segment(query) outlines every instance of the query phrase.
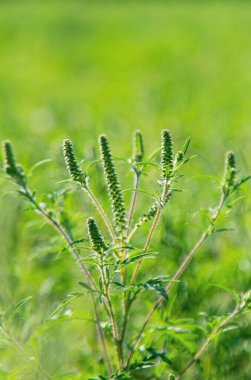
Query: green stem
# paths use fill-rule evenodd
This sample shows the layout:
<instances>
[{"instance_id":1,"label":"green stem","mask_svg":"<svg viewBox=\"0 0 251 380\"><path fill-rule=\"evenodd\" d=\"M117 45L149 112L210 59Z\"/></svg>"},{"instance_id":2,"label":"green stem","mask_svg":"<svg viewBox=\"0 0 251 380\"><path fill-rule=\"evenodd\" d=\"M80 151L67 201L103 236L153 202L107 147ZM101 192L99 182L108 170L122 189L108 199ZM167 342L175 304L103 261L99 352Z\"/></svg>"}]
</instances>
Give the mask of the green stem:
<instances>
[{"instance_id":1,"label":"green stem","mask_svg":"<svg viewBox=\"0 0 251 380\"><path fill-rule=\"evenodd\" d=\"M179 279L198 250L205 241L208 236L213 233L214 224L220 214L221 209L224 205L225 200L224 193L221 198L214 217L213 217L212 221L208 227L195 245L185 258L181 265L175 273L170 281L165 288L166 292L169 292L173 286L175 282ZM130 363L134 353L140 341L143 336L144 331L148 324L151 318L155 311L158 307L163 301L165 297L160 297L154 305L150 311L145 319L137 337L134 344L131 349L129 353L126 366L128 366Z\"/></svg>"},{"instance_id":2,"label":"green stem","mask_svg":"<svg viewBox=\"0 0 251 380\"><path fill-rule=\"evenodd\" d=\"M105 212L100 204L98 200L94 194L89 187L87 188L85 188L85 189L99 212L103 220L106 225L115 246L116 246L116 236L114 232L113 228Z\"/></svg>"},{"instance_id":3,"label":"green stem","mask_svg":"<svg viewBox=\"0 0 251 380\"><path fill-rule=\"evenodd\" d=\"M134 175L134 190L132 196L129 210L128 214L127 229L127 238L129 234L129 232L130 226L133 215L136 202L137 195L137 191L139 184L139 177L140 177L138 173L136 172Z\"/></svg>"},{"instance_id":4,"label":"green stem","mask_svg":"<svg viewBox=\"0 0 251 380\"><path fill-rule=\"evenodd\" d=\"M104 295L107 301L110 319L112 327L113 333L113 337L115 342L118 360L119 371L120 370L122 370L123 366L122 354L119 339L118 330L113 305L111 300L109 288L109 284L107 283L105 274L104 269L104 259L102 256L101 261L101 273L102 279L104 286L104 291L105 289Z\"/></svg>"},{"instance_id":5,"label":"green stem","mask_svg":"<svg viewBox=\"0 0 251 380\"><path fill-rule=\"evenodd\" d=\"M147 252L148 249L154 233L160 217L162 208L162 205L165 201L168 191L170 185L168 181L165 181L165 186L164 184L163 192L160 203L158 207L157 212L154 219L148 235L145 244L143 251L143 252ZM134 283L138 274L140 267L143 261L143 258L139 260L137 264L134 272L132 276L131 283Z\"/></svg>"},{"instance_id":6,"label":"green stem","mask_svg":"<svg viewBox=\"0 0 251 380\"><path fill-rule=\"evenodd\" d=\"M75 247L73 242L71 238L64 229L58 221L54 218L44 209L39 205L29 189L28 188L24 188L26 195L31 202L40 214L46 218L55 228L62 236L69 246L78 265L79 265L80 269L83 274L85 279L89 282L96 291L97 289L96 285L89 273L88 269L82 261L78 251ZM100 322L99 315L94 297L94 296L91 292L91 295L98 331L106 360L107 366L110 373L112 373L112 369L107 349L103 333Z\"/></svg>"},{"instance_id":7,"label":"green stem","mask_svg":"<svg viewBox=\"0 0 251 380\"><path fill-rule=\"evenodd\" d=\"M161 203L163 203L164 202L170 185L168 181L165 181L165 183L159 207L158 208L150 230L146 240L143 252L146 252L148 249L155 230L160 217L161 212L162 208ZM121 347L122 346L125 338L128 322L130 309L132 305L131 295L130 291L127 298L127 302L125 304L125 311L120 340ZM136 267L131 279L131 283L134 283L138 274L140 267L142 263L143 259L139 260Z\"/></svg>"}]
</instances>

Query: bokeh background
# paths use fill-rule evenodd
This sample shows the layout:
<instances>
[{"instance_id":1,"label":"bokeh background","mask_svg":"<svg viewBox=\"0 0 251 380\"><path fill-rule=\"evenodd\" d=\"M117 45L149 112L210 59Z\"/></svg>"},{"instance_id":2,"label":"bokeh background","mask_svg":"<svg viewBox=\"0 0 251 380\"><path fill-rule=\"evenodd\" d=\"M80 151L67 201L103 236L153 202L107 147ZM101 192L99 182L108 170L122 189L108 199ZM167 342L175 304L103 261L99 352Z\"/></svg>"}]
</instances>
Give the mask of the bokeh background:
<instances>
[{"instance_id":1,"label":"bokeh background","mask_svg":"<svg viewBox=\"0 0 251 380\"><path fill-rule=\"evenodd\" d=\"M251 128L251 3L247 1L79 1L0 1L0 140L11 139L19 161L28 169L38 161L49 158L53 160L36 170L30 180L40 197L49 200L42 194L59 190L67 176L62 159L61 140L69 136L74 142L80 159L85 157L91 161L98 157L97 136L103 132L109 136L115 156L128 157L131 153L132 132L139 128L144 134L148 154L159 146L161 128L169 128L173 136L176 148L180 147L187 137L191 136L191 154L197 155L185 170L185 176L181 183L185 191L175 196L161 223L152 244L161 252L160 265L155 273L172 273L177 264L198 236L203 226L203 220L193 214L202 208L216 205L219 193L216 182L209 176L221 177L226 150L232 149L236 152L240 175L250 174ZM85 379L96 374L98 353L90 357L91 353L97 351L95 333L91 323L89 305L81 300L71 305L72 319L62 318L61 323L51 325L45 322L51 312L70 292L79 291L78 274L73 262L62 250L62 243L48 226L31 212L17 196L11 183L2 175L0 179L1 192L0 205L0 262L0 298L2 312L26 297L33 297L11 323L12 334L26 346L29 353L39 358L44 368L58 379ZM251 199L249 195L239 204L228 223L233 231L217 237L208 243L186 273L177 293L179 297L175 311L177 316L198 319L202 311L209 315L227 313L231 308L231 300L226 290L208 286L213 283L243 292L250 287L250 251ZM250 329L247 317L240 322L240 328L219 339L221 344L210 349L203 359L204 379L248 379L250 375ZM3 340L0 344L0 379L34 379L34 372L24 364L22 356ZM77 224L75 230L77 238L86 237L84 220L94 210L82 193L69 194L66 204L67 210ZM104 193L104 181L98 167L93 173L95 192ZM132 177L126 165L118 163L123 185L130 188ZM186 379L203 379L195 368ZM147 208L148 201L142 196L140 200L140 210ZM181 359L178 352L174 359L177 369ZM243 195L250 193L250 185L245 185ZM144 183L151 188L153 181L146 178ZM185 350L181 346L180 355L186 355Z\"/></svg>"}]
</instances>

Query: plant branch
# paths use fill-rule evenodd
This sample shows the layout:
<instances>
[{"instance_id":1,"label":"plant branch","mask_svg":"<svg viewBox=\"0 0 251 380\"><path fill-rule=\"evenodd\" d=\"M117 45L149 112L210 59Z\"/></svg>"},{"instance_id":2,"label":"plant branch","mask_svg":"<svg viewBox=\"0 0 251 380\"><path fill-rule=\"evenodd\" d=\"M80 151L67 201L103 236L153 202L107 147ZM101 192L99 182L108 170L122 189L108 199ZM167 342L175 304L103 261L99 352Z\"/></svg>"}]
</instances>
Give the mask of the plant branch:
<instances>
[{"instance_id":1,"label":"plant branch","mask_svg":"<svg viewBox=\"0 0 251 380\"><path fill-rule=\"evenodd\" d=\"M98 200L92 191L89 187L85 188L85 189L93 202L95 205L105 223L110 234L112 238L114 245L116 245L116 236L114 232L113 228L105 212L100 204Z\"/></svg>"},{"instance_id":2,"label":"plant branch","mask_svg":"<svg viewBox=\"0 0 251 380\"><path fill-rule=\"evenodd\" d=\"M213 341L216 336L220 330L222 330L235 316L239 313L240 309L239 305L237 304L235 308L230 315L229 315L218 325L204 342L193 358L190 362L182 371L176 379L176 380L180 380L183 376L190 368L196 361L198 361L207 348L211 341Z\"/></svg>"},{"instance_id":3,"label":"plant branch","mask_svg":"<svg viewBox=\"0 0 251 380\"><path fill-rule=\"evenodd\" d=\"M144 253L147 252L148 249L152 238L159 220L161 213L162 208L166 198L170 184L169 181L166 180L164 185L163 192L160 203L157 209L157 212L154 219L148 235L146 241L143 251ZM138 274L139 270L143 260L143 258L139 260L137 264L134 272L132 276L131 283L134 283Z\"/></svg>"},{"instance_id":4,"label":"plant branch","mask_svg":"<svg viewBox=\"0 0 251 380\"><path fill-rule=\"evenodd\" d=\"M196 252L203 243L205 240L206 236L204 233L199 240L193 248L186 257L185 259L173 277L165 288L167 292L171 289L174 283L181 275L192 258ZM158 307L163 301L165 297L160 297L154 305L150 312L148 314L144 321L139 333L131 350L130 351L127 362L127 366L129 365L133 355L143 335L144 331L148 324L152 316Z\"/></svg>"},{"instance_id":5,"label":"plant branch","mask_svg":"<svg viewBox=\"0 0 251 380\"><path fill-rule=\"evenodd\" d=\"M129 210L128 214L127 223L127 238L129 234L129 230L132 218L133 215L136 202L137 195L137 191L139 183L139 178L140 176L137 171L136 173L135 171L134 176L134 190L132 196Z\"/></svg>"},{"instance_id":6,"label":"plant branch","mask_svg":"<svg viewBox=\"0 0 251 380\"><path fill-rule=\"evenodd\" d=\"M34 206L38 212L48 220L62 236L69 246L84 277L92 286L97 291L97 287L89 273L88 269L82 261L78 251L75 247L73 242L71 238L67 233L60 223L54 218L43 208L39 205L30 190L26 187L23 188L27 197ZM91 292L91 296L93 304L94 312L97 324L98 331L103 348L109 372L112 373L112 369L107 349L102 329L100 323L100 321L96 303L93 295Z\"/></svg>"},{"instance_id":7,"label":"plant branch","mask_svg":"<svg viewBox=\"0 0 251 380\"><path fill-rule=\"evenodd\" d=\"M160 217L161 212L162 208L162 205L164 202L168 192L169 186L170 185L168 181L165 181L163 192L159 206L148 235L145 244L143 251L145 253L148 249L155 230ZM124 317L121 334L120 341L122 347L125 336L128 320L130 309L132 305L131 294L131 292L128 293L127 301L125 305L125 312ZM140 267L142 263L143 259L140 259L137 264L134 272L131 279L131 283L134 283L138 274Z\"/></svg>"},{"instance_id":8,"label":"plant branch","mask_svg":"<svg viewBox=\"0 0 251 380\"><path fill-rule=\"evenodd\" d=\"M104 291L104 295L107 301L108 309L112 327L114 340L115 342L118 360L119 368L121 370L123 366L123 364L121 348L119 340L118 330L116 321L115 314L111 298L110 296L109 285L106 280L106 278L104 270L104 261L102 256L101 261L101 274L105 292Z\"/></svg>"},{"instance_id":9,"label":"plant branch","mask_svg":"<svg viewBox=\"0 0 251 380\"><path fill-rule=\"evenodd\" d=\"M189 263L195 254L205 241L207 237L213 233L214 229L214 224L220 214L221 209L224 205L225 199L224 195L222 195L214 216L209 226L201 236L190 252L189 252L180 266L173 276L172 278L165 288L166 292L170 291L174 284L181 276L187 267ZM127 361L127 366L128 366L137 347L150 320L155 311L158 307L163 301L164 297L161 296L154 305L150 312L148 314L143 323L142 327L130 352Z\"/></svg>"}]
</instances>

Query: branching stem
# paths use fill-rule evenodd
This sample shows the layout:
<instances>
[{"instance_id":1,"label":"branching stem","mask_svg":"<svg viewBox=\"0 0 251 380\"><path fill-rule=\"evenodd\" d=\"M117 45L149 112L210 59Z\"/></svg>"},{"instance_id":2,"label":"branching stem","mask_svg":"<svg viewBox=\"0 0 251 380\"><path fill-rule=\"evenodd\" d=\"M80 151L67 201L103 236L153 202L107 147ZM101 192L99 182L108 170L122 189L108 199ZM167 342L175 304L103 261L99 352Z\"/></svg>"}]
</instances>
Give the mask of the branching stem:
<instances>
[{"instance_id":1,"label":"branching stem","mask_svg":"<svg viewBox=\"0 0 251 380\"><path fill-rule=\"evenodd\" d=\"M160 204L158 208L146 241L143 252L147 252L148 249L155 230L159 220L162 208L162 204L163 204L167 195L169 187L169 182L165 181L163 192L161 199ZM128 322L130 309L132 305L131 292L128 293L127 301L125 304L125 310L122 328L120 340L122 346L125 338ZM139 260L136 267L131 279L131 283L134 283L138 274L140 267L142 263L143 259Z\"/></svg>"},{"instance_id":2,"label":"branching stem","mask_svg":"<svg viewBox=\"0 0 251 380\"><path fill-rule=\"evenodd\" d=\"M146 241L143 251L144 253L147 252L148 249L152 238L159 220L161 213L163 203L164 203L168 192L169 186L170 185L168 181L165 181L163 192L160 203L158 207L157 212L154 219L148 235ZM137 264L131 280L131 283L134 283L138 274L140 267L142 263L143 259L140 259Z\"/></svg>"},{"instance_id":3,"label":"branching stem","mask_svg":"<svg viewBox=\"0 0 251 380\"><path fill-rule=\"evenodd\" d=\"M239 313L240 309L238 303L235 308L230 315L229 315L218 325L204 342L193 358L190 362L181 372L177 378L176 376L176 380L180 380L183 376L190 368L196 361L198 361L207 348L211 341L213 341L216 336L220 330L221 330Z\"/></svg>"},{"instance_id":4,"label":"branching stem","mask_svg":"<svg viewBox=\"0 0 251 380\"><path fill-rule=\"evenodd\" d=\"M38 204L31 191L25 186L24 190L27 197L34 206L38 212L48 220L55 228L68 244L76 261L79 266L82 273L84 277L93 288L97 290L96 285L89 273L88 269L82 261L78 251L75 247L73 242L71 238L67 233L60 223L54 218L43 208ZM91 295L98 331L106 360L108 369L110 373L112 373L112 369L104 337L100 322L99 315L97 308L96 302L92 293Z\"/></svg>"},{"instance_id":5,"label":"branching stem","mask_svg":"<svg viewBox=\"0 0 251 380\"><path fill-rule=\"evenodd\" d=\"M183 273L191 260L209 235L213 233L214 222L216 221L220 214L220 212L223 206L225 201L224 194L221 198L215 214L212 221L208 227L197 242L190 252L189 252L180 266L173 276L172 278L165 288L167 294L171 289L176 281L180 278ZM143 336L144 331L148 324L151 318L155 311L158 307L163 301L165 297L160 297L154 305L150 311L145 319L137 337L134 344L129 353L127 361L127 367L130 363L133 355L140 341Z\"/></svg>"}]
</instances>

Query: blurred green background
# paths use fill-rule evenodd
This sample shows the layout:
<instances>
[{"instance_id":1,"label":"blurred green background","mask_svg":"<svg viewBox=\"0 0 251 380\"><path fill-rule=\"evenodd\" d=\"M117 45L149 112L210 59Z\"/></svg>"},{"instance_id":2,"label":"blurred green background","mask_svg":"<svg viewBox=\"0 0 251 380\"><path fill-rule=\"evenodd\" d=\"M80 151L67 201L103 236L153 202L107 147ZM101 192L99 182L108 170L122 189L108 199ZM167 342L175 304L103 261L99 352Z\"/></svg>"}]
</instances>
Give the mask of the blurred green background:
<instances>
[{"instance_id":1,"label":"blurred green background","mask_svg":"<svg viewBox=\"0 0 251 380\"><path fill-rule=\"evenodd\" d=\"M165 274L172 273L178 262L199 235L202 225L199 218L191 216L201 208L217 204L218 187L207 175L221 176L225 152L231 148L236 152L240 174L251 174L250 154L251 144L251 3L243 1L94 1L0 1L0 140L11 138L19 161L27 168L45 158L53 158L52 162L40 167L31 178L32 187L40 194L59 189L63 185L58 182L67 178L61 152L61 140L66 137L72 138L80 158L96 159L98 153L97 138L102 131L109 136L115 156L129 157L132 150L131 143L133 130L140 128L145 137L147 154L158 147L161 128L170 129L178 149L188 136L192 138L191 153L198 155L186 169L182 182L185 192L175 196L152 243L162 254L157 272ZM98 373L98 349L87 303L81 299L72 305L73 318L67 324L67 318L52 326L44 324L49 314L68 293L80 290L76 280L79 276L74 265L65 253L58 255L62 250L62 242L56 238L52 230L31 213L16 195L10 182L1 176L0 220L1 262L0 298L2 311L26 297L34 296L11 323L12 334L26 346L29 353L39 358L43 367L57 379L85 379ZM250 250L251 200L249 196L237 208L228 224L235 231L218 236L208 243L186 273L177 293L180 298L174 312L180 317L198 318L200 312L221 314L232 309L227 292L207 285L217 284L241 291L250 288ZM204 369L203 379L250 379L250 326L245 318L239 328L220 338L219 346L211 347L201 363ZM0 346L0 379L36 379L35 371L25 364L21 356L2 339ZM80 192L68 195L67 206L78 226L75 230L78 239L86 235L84 220L94 210ZM118 164L124 187L131 187L132 178L126 165ZM96 174L95 192L103 193L104 179ZM202 379L196 368L187 375L187 379ZM140 197L140 209L145 211L147 201ZM246 185L244 194L250 192L250 186ZM146 186L153 186L146 177ZM175 361L181 361L178 352ZM187 355L182 348L180 355Z\"/></svg>"}]
</instances>

